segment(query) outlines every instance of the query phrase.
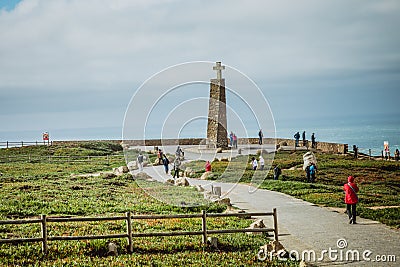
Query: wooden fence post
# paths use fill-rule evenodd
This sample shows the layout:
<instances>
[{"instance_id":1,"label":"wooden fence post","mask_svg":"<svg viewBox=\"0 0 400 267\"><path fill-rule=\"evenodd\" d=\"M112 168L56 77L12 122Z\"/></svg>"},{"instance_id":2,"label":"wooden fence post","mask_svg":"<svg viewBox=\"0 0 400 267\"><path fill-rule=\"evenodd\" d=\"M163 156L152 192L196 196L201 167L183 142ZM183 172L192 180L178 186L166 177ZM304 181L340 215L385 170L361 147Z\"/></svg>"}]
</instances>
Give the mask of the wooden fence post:
<instances>
[{"instance_id":1,"label":"wooden fence post","mask_svg":"<svg viewBox=\"0 0 400 267\"><path fill-rule=\"evenodd\" d=\"M207 235L206 218L206 211L204 210L202 210L202 233L203 231L202 238L202 243L205 244L206 244L207 240Z\"/></svg>"},{"instance_id":2,"label":"wooden fence post","mask_svg":"<svg viewBox=\"0 0 400 267\"><path fill-rule=\"evenodd\" d=\"M132 232L132 225L131 216L131 212L126 212L127 220L127 226L128 242L128 249L130 253L133 253L133 249Z\"/></svg>"},{"instance_id":3,"label":"wooden fence post","mask_svg":"<svg viewBox=\"0 0 400 267\"><path fill-rule=\"evenodd\" d=\"M274 227L274 237L275 241L278 241L278 229L277 214L276 208L274 208L273 211Z\"/></svg>"},{"instance_id":4,"label":"wooden fence post","mask_svg":"<svg viewBox=\"0 0 400 267\"><path fill-rule=\"evenodd\" d=\"M47 244L48 239L47 226L46 215L41 215L41 221L42 219L41 225L42 243L42 250L43 254L47 255L48 251L48 242Z\"/></svg>"}]
</instances>

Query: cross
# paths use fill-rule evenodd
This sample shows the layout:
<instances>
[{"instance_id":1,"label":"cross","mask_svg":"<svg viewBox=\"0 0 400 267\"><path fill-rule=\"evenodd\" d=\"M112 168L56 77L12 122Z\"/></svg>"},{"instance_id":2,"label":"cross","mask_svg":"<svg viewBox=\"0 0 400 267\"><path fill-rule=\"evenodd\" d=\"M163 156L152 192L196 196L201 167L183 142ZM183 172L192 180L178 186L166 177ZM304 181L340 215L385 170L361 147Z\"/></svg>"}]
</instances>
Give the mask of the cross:
<instances>
[{"instance_id":1,"label":"cross","mask_svg":"<svg viewBox=\"0 0 400 267\"><path fill-rule=\"evenodd\" d=\"M222 79L222 70L226 69L225 68L225 66L223 66L222 67L221 62L216 62L216 66L213 66L213 70L216 70L217 72L217 79L220 80Z\"/></svg>"}]
</instances>

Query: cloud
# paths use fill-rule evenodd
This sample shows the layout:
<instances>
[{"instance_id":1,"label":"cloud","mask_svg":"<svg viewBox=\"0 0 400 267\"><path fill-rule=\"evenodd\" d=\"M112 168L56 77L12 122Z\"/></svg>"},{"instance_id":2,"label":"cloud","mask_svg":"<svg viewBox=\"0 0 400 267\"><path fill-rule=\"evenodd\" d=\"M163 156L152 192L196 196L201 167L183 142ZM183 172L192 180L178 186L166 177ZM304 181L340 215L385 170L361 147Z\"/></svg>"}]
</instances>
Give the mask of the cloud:
<instances>
[{"instance_id":1,"label":"cloud","mask_svg":"<svg viewBox=\"0 0 400 267\"><path fill-rule=\"evenodd\" d=\"M175 0L167 1L89 0L85 1L73 0L23 0L12 10L0 9L0 70L1 114L17 113L21 109L32 109L40 113L42 101L35 102L24 96L31 92L66 100L64 105L53 105L52 110L65 112L86 109L95 109L92 104L85 108L85 103L99 102L103 105L108 101L126 106L135 88L154 73L174 64L196 60L221 61L241 70L256 82L266 94L278 97L301 90L310 91L322 90L328 95L345 93L351 98L362 92L371 104L379 84L395 99L393 88L399 84L400 58L400 36L396 33L400 22L400 3L396 1L343 0L331 1L304 0L300 1L183 1ZM18 100L5 104L17 91L24 108L18 106ZM322 103L329 101L321 94L318 99ZM126 103L121 104L121 99L126 99ZM331 109L320 112L330 113Z\"/></svg>"}]
</instances>

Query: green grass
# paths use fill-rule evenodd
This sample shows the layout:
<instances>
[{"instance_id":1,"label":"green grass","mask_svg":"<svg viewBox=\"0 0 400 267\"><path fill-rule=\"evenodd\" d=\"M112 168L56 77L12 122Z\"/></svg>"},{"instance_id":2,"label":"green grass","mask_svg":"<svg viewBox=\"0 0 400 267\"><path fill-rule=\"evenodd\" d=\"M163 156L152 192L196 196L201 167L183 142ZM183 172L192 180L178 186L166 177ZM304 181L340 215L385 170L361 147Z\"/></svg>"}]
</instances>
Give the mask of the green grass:
<instances>
[{"instance_id":1,"label":"green grass","mask_svg":"<svg viewBox=\"0 0 400 267\"><path fill-rule=\"evenodd\" d=\"M72 174L86 174L110 170L126 163L120 146L105 142L88 142L83 144L61 145L0 149L0 158L11 156L47 156L52 155L67 156L101 156L112 154L109 165L105 160L91 159L86 161L50 162L46 160L9 162L0 163L0 198L0 219L36 218L41 214L52 216L120 216L129 211L138 214L159 214L198 213L203 209L209 212L223 212L227 207L223 205L205 203L201 195L193 188L179 188L162 184L146 186L147 181L134 181L129 174L110 178L104 175L96 176L77 176ZM130 254L127 249L127 243L125 239L112 240L119 245L119 257L107 256L107 245L110 240L72 241L49 241L49 255L42 256L40 243L8 244L0 244L0 266L7 266L175 266L179 265L202 266L265 266L267 262L258 262L257 257L259 247L268 241L267 237L242 234L217 235L219 242L219 251L202 245L200 236L191 236L148 238L134 238L134 253ZM74 235L100 235L124 233L127 229L124 221L107 221L103 222L48 223L50 236ZM133 222L133 232L155 231L201 230L201 219L172 219L170 220L137 220ZM17 238L40 237L40 224L28 225L0 225L0 238ZM208 229L231 229L248 227L252 221L238 218L216 218L208 220ZM150 190L167 192L178 201L187 198L198 204L192 207L168 205L149 196L146 187ZM298 266L298 262L271 262L269 266Z\"/></svg>"},{"instance_id":2,"label":"green grass","mask_svg":"<svg viewBox=\"0 0 400 267\"><path fill-rule=\"evenodd\" d=\"M241 172L235 171L235 162L239 159L234 159L232 163L216 161L212 162L213 179L227 181L229 176L230 181L237 181L248 183L253 179L265 179L261 184L260 188L282 192L318 205L333 207L344 207L344 201L343 184L347 182L347 178L350 174L355 177L360 190L359 195L360 203L358 204L359 216L366 218L376 220L393 227L400 228L400 215L398 208L392 208L373 210L367 207L382 206L400 206L400 163L365 159L354 160L352 156L317 153L318 167L316 183L312 184L306 182L305 172L302 170L303 162L302 156L304 152L282 152L276 153L273 166L279 165L283 171L278 181L273 180L272 170L268 171L251 170L250 164L240 166ZM200 168L204 166L204 162L191 162L188 166L200 172ZM241 156L240 161L249 162L249 157Z\"/></svg>"}]
</instances>

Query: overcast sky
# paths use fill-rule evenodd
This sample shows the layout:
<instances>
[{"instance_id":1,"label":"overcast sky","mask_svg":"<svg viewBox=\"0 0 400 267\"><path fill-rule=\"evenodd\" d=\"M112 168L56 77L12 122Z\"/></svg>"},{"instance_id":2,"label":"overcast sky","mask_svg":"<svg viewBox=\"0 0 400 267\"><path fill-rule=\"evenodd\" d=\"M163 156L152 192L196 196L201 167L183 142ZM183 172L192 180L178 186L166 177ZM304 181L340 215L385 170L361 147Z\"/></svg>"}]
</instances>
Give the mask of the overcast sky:
<instances>
[{"instance_id":1,"label":"overcast sky","mask_svg":"<svg viewBox=\"0 0 400 267\"><path fill-rule=\"evenodd\" d=\"M196 1L60 0L30 0L14 1L0 0L0 132L33 130L38 131L92 127L122 127L125 112L131 98L139 86L151 76L169 66L190 61L220 61L239 70L251 78L260 88L268 100L277 123L292 117L305 120L316 118L345 118L351 115L372 115L399 114L400 86L400 1L337 0L221 1Z\"/></svg>"}]
</instances>

